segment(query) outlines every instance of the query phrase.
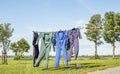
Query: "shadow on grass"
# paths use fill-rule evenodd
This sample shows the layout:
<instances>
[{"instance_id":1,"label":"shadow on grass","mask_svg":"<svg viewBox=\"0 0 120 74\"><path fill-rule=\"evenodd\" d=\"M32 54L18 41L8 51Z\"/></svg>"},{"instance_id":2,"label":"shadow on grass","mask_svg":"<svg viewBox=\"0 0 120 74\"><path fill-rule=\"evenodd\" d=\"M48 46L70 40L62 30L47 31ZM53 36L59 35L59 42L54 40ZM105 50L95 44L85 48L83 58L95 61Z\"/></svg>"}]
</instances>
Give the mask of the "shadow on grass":
<instances>
[{"instance_id":1,"label":"shadow on grass","mask_svg":"<svg viewBox=\"0 0 120 74\"><path fill-rule=\"evenodd\" d=\"M76 64L69 64L69 66L67 67L60 66L58 67L51 67L47 69L42 69L45 70L69 70L80 69L93 68L104 66L107 66L105 65L101 65L93 63L81 63L81 66L79 67L76 66Z\"/></svg>"},{"instance_id":2,"label":"shadow on grass","mask_svg":"<svg viewBox=\"0 0 120 74\"><path fill-rule=\"evenodd\" d=\"M81 68L93 68L98 67L105 66L107 65L93 63L81 63Z\"/></svg>"},{"instance_id":3,"label":"shadow on grass","mask_svg":"<svg viewBox=\"0 0 120 74\"><path fill-rule=\"evenodd\" d=\"M21 64L26 64L24 65L28 64L32 64L30 63L26 62L28 63L18 63Z\"/></svg>"}]
</instances>

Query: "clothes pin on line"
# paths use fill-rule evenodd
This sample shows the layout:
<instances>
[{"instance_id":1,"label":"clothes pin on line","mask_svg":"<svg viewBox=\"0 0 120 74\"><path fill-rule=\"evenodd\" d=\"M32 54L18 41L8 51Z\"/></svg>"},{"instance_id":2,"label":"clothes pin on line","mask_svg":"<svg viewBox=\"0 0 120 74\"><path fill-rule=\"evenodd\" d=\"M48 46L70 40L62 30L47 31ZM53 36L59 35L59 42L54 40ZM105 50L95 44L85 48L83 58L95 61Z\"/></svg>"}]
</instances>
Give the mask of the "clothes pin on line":
<instances>
[{"instance_id":1,"label":"clothes pin on line","mask_svg":"<svg viewBox=\"0 0 120 74\"><path fill-rule=\"evenodd\" d=\"M85 28L80 26L77 28L81 29Z\"/></svg>"}]
</instances>

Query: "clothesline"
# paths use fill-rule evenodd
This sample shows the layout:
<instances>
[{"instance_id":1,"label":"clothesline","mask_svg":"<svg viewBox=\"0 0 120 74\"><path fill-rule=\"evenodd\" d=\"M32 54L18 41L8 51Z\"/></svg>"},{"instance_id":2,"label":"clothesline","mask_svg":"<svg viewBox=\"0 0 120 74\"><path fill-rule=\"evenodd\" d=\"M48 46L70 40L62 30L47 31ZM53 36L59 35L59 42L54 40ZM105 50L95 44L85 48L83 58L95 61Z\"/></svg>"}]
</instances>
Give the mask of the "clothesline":
<instances>
[{"instance_id":1,"label":"clothesline","mask_svg":"<svg viewBox=\"0 0 120 74\"><path fill-rule=\"evenodd\" d=\"M31 32L41 33L43 31L33 31ZM85 28L80 26L76 28L83 29ZM49 31L52 32L58 32L56 31ZM61 29L60 28L60 30L61 30ZM49 33L49 32L48 31L48 33Z\"/></svg>"}]
</instances>

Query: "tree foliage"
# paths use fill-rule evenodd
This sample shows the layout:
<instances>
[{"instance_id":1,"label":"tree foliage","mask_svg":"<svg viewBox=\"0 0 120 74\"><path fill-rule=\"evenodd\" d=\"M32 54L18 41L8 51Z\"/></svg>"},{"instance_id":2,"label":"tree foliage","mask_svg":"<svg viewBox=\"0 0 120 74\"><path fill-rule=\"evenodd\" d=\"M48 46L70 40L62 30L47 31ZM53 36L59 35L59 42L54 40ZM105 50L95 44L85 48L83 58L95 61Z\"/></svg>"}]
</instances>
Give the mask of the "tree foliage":
<instances>
[{"instance_id":1,"label":"tree foliage","mask_svg":"<svg viewBox=\"0 0 120 74\"><path fill-rule=\"evenodd\" d=\"M18 46L16 42L12 43L11 42L10 49L15 53L15 57L16 55L17 57L19 50Z\"/></svg>"},{"instance_id":2,"label":"tree foliage","mask_svg":"<svg viewBox=\"0 0 120 74\"><path fill-rule=\"evenodd\" d=\"M24 52L28 52L28 51L30 47L27 41L23 38L17 42L18 45L21 53L21 57L22 56Z\"/></svg>"},{"instance_id":3,"label":"tree foliage","mask_svg":"<svg viewBox=\"0 0 120 74\"><path fill-rule=\"evenodd\" d=\"M3 42L5 42L3 41L11 37L14 30L15 29L11 29L10 27L10 23L6 23L4 24L0 24L0 33L1 37L0 35L0 41Z\"/></svg>"},{"instance_id":4,"label":"tree foliage","mask_svg":"<svg viewBox=\"0 0 120 74\"><path fill-rule=\"evenodd\" d=\"M27 41L23 38L21 39L17 42L15 42L11 43L11 46L10 47L13 52L15 52L15 56L23 56L24 51L25 52L29 52L27 51L31 48L30 47Z\"/></svg>"}]
</instances>

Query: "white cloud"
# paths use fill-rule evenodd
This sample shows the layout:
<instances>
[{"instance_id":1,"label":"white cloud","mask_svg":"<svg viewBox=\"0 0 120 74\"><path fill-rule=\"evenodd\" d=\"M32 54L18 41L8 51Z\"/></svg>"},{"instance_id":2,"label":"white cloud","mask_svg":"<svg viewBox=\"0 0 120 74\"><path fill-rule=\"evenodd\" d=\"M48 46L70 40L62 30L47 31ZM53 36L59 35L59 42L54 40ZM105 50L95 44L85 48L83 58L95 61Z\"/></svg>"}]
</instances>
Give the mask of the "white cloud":
<instances>
[{"instance_id":1,"label":"white cloud","mask_svg":"<svg viewBox=\"0 0 120 74\"><path fill-rule=\"evenodd\" d=\"M76 23L78 25L84 25L86 23L82 20L77 20Z\"/></svg>"},{"instance_id":2,"label":"white cloud","mask_svg":"<svg viewBox=\"0 0 120 74\"><path fill-rule=\"evenodd\" d=\"M78 20L74 22L76 23L74 24L78 24L77 25L82 27L82 32L85 32L85 26L86 22L83 20Z\"/></svg>"}]
</instances>

